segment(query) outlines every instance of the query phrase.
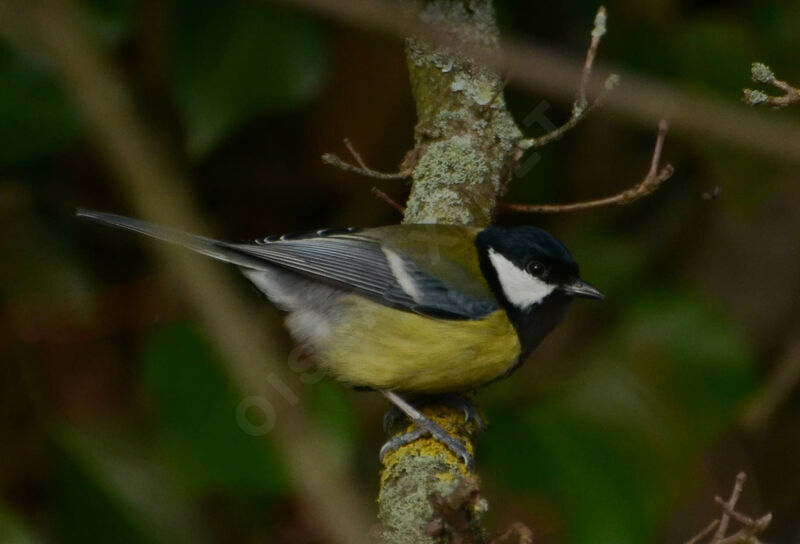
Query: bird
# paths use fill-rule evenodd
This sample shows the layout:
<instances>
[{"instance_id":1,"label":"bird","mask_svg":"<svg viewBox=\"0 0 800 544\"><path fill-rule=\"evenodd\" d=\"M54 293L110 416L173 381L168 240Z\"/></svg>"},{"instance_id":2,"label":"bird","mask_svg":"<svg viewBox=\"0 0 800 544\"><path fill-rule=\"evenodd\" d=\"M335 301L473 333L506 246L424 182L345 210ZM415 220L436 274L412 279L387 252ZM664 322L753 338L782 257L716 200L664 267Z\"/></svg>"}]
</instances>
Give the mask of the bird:
<instances>
[{"instance_id":1,"label":"bird","mask_svg":"<svg viewBox=\"0 0 800 544\"><path fill-rule=\"evenodd\" d=\"M380 455L427 434L442 443L472 470L476 463L463 444L414 407L413 398L472 392L517 370L550 331L560 323L574 298L603 299L602 292L579 277L579 266L566 246L553 235L535 226L477 227L441 224L401 224L368 228L334 228L271 236L244 242L229 242L187 233L120 215L81 209L75 215L103 225L124 229L178 245L236 266L275 306L286 313L285 325L296 343L310 353L330 378L359 389L378 390L416 425L414 430L388 441Z\"/></svg>"}]
</instances>

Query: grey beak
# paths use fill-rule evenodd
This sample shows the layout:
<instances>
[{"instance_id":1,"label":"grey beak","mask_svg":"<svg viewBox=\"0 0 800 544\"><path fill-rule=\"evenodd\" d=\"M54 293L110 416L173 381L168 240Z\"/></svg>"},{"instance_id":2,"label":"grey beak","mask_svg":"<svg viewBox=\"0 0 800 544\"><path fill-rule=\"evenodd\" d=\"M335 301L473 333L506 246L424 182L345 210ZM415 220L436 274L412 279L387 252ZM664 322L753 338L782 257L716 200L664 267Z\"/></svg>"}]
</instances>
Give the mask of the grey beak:
<instances>
[{"instance_id":1,"label":"grey beak","mask_svg":"<svg viewBox=\"0 0 800 544\"><path fill-rule=\"evenodd\" d=\"M574 281L561 286L561 290L573 296L603 300L605 297L598 289L577 277Z\"/></svg>"}]
</instances>

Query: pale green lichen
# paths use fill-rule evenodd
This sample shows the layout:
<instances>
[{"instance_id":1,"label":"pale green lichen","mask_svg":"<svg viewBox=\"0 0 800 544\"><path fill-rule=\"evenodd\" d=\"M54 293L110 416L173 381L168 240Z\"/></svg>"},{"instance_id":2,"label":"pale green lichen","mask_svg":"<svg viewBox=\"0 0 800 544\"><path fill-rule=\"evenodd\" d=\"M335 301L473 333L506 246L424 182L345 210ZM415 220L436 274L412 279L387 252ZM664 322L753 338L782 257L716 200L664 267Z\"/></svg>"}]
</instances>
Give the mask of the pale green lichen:
<instances>
[{"instance_id":1,"label":"pale green lichen","mask_svg":"<svg viewBox=\"0 0 800 544\"><path fill-rule=\"evenodd\" d=\"M421 223L445 223L485 225L490 221L498 194L502 192L516 152L516 145L522 134L506 109L501 92L502 82L497 75L463 60L454 61L452 72L444 72L439 68L444 62L439 52L424 44L415 43L408 47L410 57L409 68L418 113L417 148L419 159L414 168L414 185L407 207L406 222ZM434 69L424 63L427 54Z\"/></svg>"},{"instance_id":2,"label":"pale green lichen","mask_svg":"<svg viewBox=\"0 0 800 544\"><path fill-rule=\"evenodd\" d=\"M761 104L765 103L769 100L769 96L765 93L759 90L748 89L744 89L743 93L744 97L744 102L751 106L757 106Z\"/></svg>"},{"instance_id":3,"label":"pale green lichen","mask_svg":"<svg viewBox=\"0 0 800 544\"><path fill-rule=\"evenodd\" d=\"M463 92L466 98L471 101L480 106L485 106L489 104L497 93L496 82L493 78L482 77L481 75L475 78L469 79L465 78L463 74L455 77L450 86L450 90L454 92Z\"/></svg>"},{"instance_id":4,"label":"pale green lichen","mask_svg":"<svg viewBox=\"0 0 800 544\"><path fill-rule=\"evenodd\" d=\"M598 39L605 35L607 31L607 12L605 8L601 6L598 10L595 18L594 23L593 29L591 33L592 37Z\"/></svg>"},{"instance_id":5,"label":"pale green lichen","mask_svg":"<svg viewBox=\"0 0 800 544\"><path fill-rule=\"evenodd\" d=\"M381 535L381 542L387 544L403 544L433 542L432 537L426 533L426 524L434 518L434 511L431 499L431 491L438 482L431 475L448 471L448 466L439 456L407 455L402 459L403 466L401 470L386 478L382 483L378 499L379 504L392 506L380 509Z\"/></svg>"},{"instance_id":6,"label":"pale green lichen","mask_svg":"<svg viewBox=\"0 0 800 544\"><path fill-rule=\"evenodd\" d=\"M450 90L454 92L464 91L466 88L466 82L463 78L457 77L450 85Z\"/></svg>"},{"instance_id":7,"label":"pale green lichen","mask_svg":"<svg viewBox=\"0 0 800 544\"><path fill-rule=\"evenodd\" d=\"M408 203L406 218L408 222L420 223L477 224L488 221L488 211L485 202L492 202L490 193L498 190L499 177L487 188L487 182L491 182L492 174L490 165L483 155L477 151L470 137L461 135L442 141L431 143L415 167L415 181Z\"/></svg>"},{"instance_id":8,"label":"pale green lichen","mask_svg":"<svg viewBox=\"0 0 800 544\"><path fill-rule=\"evenodd\" d=\"M754 82L761 83L771 83L775 80L775 76L771 69L766 65L760 62L756 62L751 65L751 77Z\"/></svg>"},{"instance_id":9,"label":"pale green lichen","mask_svg":"<svg viewBox=\"0 0 800 544\"><path fill-rule=\"evenodd\" d=\"M464 135L459 135L443 141L434 143L429 146L426 154L417 166L416 176L424 183L431 183L447 185L458 185L476 183L481 183L489 173L489 167L476 150L470 138Z\"/></svg>"},{"instance_id":10,"label":"pale green lichen","mask_svg":"<svg viewBox=\"0 0 800 544\"><path fill-rule=\"evenodd\" d=\"M607 91L611 91L615 89L619 86L621 79L619 74L613 73L608 76L604 82L604 89Z\"/></svg>"}]
</instances>

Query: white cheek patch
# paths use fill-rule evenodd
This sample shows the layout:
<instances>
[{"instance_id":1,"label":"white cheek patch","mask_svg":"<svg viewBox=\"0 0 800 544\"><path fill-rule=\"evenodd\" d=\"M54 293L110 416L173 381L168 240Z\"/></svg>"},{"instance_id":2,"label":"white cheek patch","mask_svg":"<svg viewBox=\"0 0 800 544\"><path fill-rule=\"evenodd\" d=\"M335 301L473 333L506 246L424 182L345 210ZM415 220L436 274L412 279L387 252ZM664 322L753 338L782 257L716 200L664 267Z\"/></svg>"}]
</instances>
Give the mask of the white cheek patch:
<instances>
[{"instance_id":1,"label":"white cheek patch","mask_svg":"<svg viewBox=\"0 0 800 544\"><path fill-rule=\"evenodd\" d=\"M519 268L512 262L492 248L489 248L489 258L497 274L500 285L508 301L519 308L523 309L539 303L555 289L555 287Z\"/></svg>"},{"instance_id":2,"label":"white cheek patch","mask_svg":"<svg viewBox=\"0 0 800 544\"><path fill-rule=\"evenodd\" d=\"M415 302L419 302L421 298L421 294L417 285L412 276L408 272L401 256L395 252L387 248L383 248L383 252L386 257L391 270L396 280L405 293L409 295Z\"/></svg>"}]
</instances>

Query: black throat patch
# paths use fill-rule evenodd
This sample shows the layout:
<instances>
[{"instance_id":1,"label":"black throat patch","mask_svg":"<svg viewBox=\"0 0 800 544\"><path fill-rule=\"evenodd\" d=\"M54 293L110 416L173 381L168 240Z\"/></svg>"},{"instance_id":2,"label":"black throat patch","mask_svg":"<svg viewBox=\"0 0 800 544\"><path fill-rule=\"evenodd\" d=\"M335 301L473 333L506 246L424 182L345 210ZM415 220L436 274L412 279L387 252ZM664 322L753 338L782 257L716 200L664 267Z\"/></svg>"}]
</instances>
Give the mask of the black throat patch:
<instances>
[{"instance_id":1,"label":"black throat patch","mask_svg":"<svg viewBox=\"0 0 800 544\"><path fill-rule=\"evenodd\" d=\"M572 298L559 290L555 290L544 298L538 303L522 309L511 303L505 295L496 271L489 258L489 249L496 245L498 236L503 236L507 240L510 229L489 228L483 231L476 236L475 242L478 252L481 271L492 290L494 295L506 312L518 336L521 346L521 352L519 361L512 370L516 368L538 345L549 332L563 320Z\"/></svg>"}]
</instances>

